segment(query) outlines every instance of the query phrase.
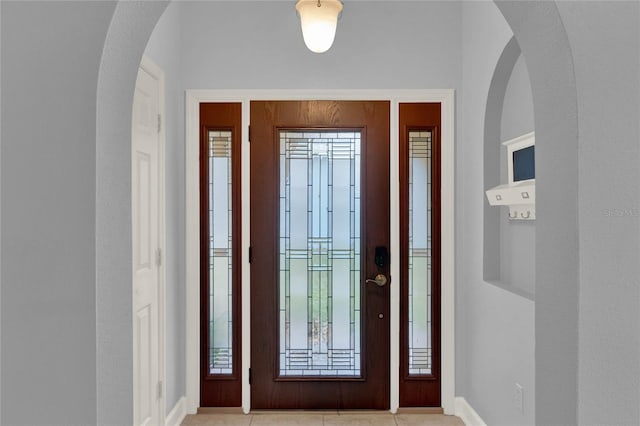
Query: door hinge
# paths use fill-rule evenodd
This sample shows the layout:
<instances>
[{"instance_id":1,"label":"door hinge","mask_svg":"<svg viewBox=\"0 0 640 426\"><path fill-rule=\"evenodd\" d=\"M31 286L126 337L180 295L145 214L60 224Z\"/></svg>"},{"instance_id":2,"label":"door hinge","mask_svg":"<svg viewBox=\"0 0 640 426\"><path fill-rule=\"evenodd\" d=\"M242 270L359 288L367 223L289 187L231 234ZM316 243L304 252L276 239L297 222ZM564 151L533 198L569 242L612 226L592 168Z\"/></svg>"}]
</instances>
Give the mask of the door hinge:
<instances>
[{"instance_id":1,"label":"door hinge","mask_svg":"<svg viewBox=\"0 0 640 426\"><path fill-rule=\"evenodd\" d=\"M157 399L161 399L163 395L163 382L161 381L159 381L157 385Z\"/></svg>"},{"instance_id":2,"label":"door hinge","mask_svg":"<svg viewBox=\"0 0 640 426\"><path fill-rule=\"evenodd\" d=\"M158 267L162 265L162 252L160 248L157 248L156 251L155 256L156 266L158 266Z\"/></svg>"},{"instance_id":3,"label":"door hinge","mask_svg":"<svg viewBox=\"0 0 640 426\"><path fill-rule=\"evenodd\" d=\"M252 248L253 247L249 246L248 251L248 259L249 263L252 263L253 258L252 253Z\"/></svg>"},{"instance_id":4,"label":"door hinge","mask_svg":"<svg viewBox=\"0 0 640 426\"><path fill-rule=\"evenodd\" d=\"M251 142L251 125L248 125L248 141Z\"/></svg>"},{"instance_id":5,"label":"door hinge","mask_svg":"<svg viewBox=\"0 0 640 426\"><path fill-rule=\"evenodd\" d=\"M252 384L252 370L250 367L248 370L248 380L249 384Z\"/></svg>"},{"instance_id":6,"label":"door hinge","mask_svg":"<svg viewBox=\"0 0 640 426\"><path fill-rule=\"evenodd\" d=\"M158 114L157 117L157 132L159 133L161 132L162 118L161 114Z\"/></svg>"}]
</instances>

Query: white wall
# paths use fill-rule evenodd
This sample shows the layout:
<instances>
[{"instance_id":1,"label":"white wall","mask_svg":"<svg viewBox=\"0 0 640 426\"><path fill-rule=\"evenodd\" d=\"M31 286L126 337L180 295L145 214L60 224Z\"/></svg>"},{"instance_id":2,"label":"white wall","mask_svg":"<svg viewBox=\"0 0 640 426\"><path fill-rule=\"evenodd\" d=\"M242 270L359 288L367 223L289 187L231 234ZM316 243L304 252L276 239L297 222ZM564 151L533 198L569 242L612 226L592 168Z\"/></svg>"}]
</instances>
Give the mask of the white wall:
<instances>
[{"instance_id":1,"label":"white wall","mask_svg":"<svg viewBox=\"0 0 640 426\"><path fill-rule=\"evenodd\" d=\"M597 2L559 2L558 6L572 46L578 95L580 142L579 154L580 216L579 379L578 423L585 425L607 424L640 425L640 263L637 258L640 251L640 172L638 166L640 150L640 2Z\"/></svg>"},{"instance_id":2,"label":"white wall","mask_svg":"<svg viewBox=\"0 0 640 426\"><path fill-rule=\"evenodd\" d=\"M463 71L461 104L462 120L459 126L457 157L458 209L464 212L457 224L457 244L458 250L457 291L458 297L457 314L462 330L457 336L463 347L457 347L461 361L457 363L458 385L455 393L465 397L487 424L506 425L535 424L534 302L483 280L483 209L485 201L483 182L484 121L489 90L499 58L513 34L500 12L492 2L465 2L463 8ZM513 402L516 381L524 387L524 413L519 412ZM488 210L490 214L499 214L499 211Z\"/></svg>"},{"instance_id":3,"label":"white wall","mask_svg":"<svg viewBox=\"0 0 640 426\"><path fill-rule=\"evenodd\" d=\"M500 266L501 270L500 279L506 289L514 289L521 294L533 299L535 295L535 221L517 220L508 220L508 207L492 207L490 214L500 214ZM514 66L506 89L502 111L500 143L534 131L534 123L533 102L529 77L524 58L521 54ZM508 183L506 147L500 146L500 167L501 183Z\"/></svg>"},{"instance_id":4,"label":"white wall","mask_svg":"<svg viewBox=\"0 0 640 426\"><path fill-rule=\"evenodd\" d=\"M533 101L529 75L525 59L521 54L516 62L507 86L502 113L501 128L501 137L502 141L506 141L530 132L534 131L534 120Z\"/></svg>"},{"instance_id":5,"label":"white wall","mask_svg":"<svg viewBox=\"0 0 640 426\"><path fill-rule=\"evenodd\" d=\"M109 3L69 2L65 3L31 2L2 2L2 129L2 158L1 169L2 223L1 259L2 301L0 325L2 329L2 424L94 424L96 417L96 304L95 269L96 88L102 48L114 5Z\"/></svg>"},{"instance_id":6,"label":"white wall","mask_svg":"<svg viewBox=\"0 0 640 426\"><path fill-rule=\"evenodd\" d=\"M460 79L460 2L346 2L333 47L326 54L312 54L303 44L299 21L291 2L238 1L224 2L188 2L183 5L182 25L184 86L189 89L270 89L287 88L315 89L458 88Z\"/></svg>"}]
</instances>

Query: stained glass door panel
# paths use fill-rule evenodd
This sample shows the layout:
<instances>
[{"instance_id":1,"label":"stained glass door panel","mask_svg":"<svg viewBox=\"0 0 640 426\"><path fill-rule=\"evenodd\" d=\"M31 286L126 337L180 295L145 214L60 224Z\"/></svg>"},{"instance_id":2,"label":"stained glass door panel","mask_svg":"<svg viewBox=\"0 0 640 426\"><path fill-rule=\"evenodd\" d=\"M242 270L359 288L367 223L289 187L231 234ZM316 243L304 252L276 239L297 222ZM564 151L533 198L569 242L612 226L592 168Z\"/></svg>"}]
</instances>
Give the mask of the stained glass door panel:
<instances>
[{"instance_id":1,"label":"stained glass door panel","mask_svg":"<svg viewBox=\"0 0 640 426\"><path fill-rule=\"evenodd\" d=\"M388 264L378 268L373 260L376 246L389 247L389 102L331 101L251 102L251 244L252 248L251 281L251 408L272 408L339 409L354 408L387 409L389 405L389 287L365 283L365 279L381 274L388 276Z\"/></svg>"},{"instance_id":2,"label":"stained glass door panel","mask_svg":"<svg viewBox=\"0 0 640 426\"><path fill-rule=\"evenodd\" d=\"M280 190L279 281L280 339L279 376L333 376L360 377L360 283L361 279L360 266L360 153L361 131L320 130L280 130Z\"/></svg>"},{"instance_id":3,"label":"stained glass door panel","mask_svg":"<svg viewBox=\"0 0 640 426\"><path fill-rule=\"evenodd\" d=\"M431 265L432 221L432 166L431 161L433 132L429 130L414 130L409 132L409 245L408 257L409 271L408 275L409 299L408 307L409 349L409 375L430 375L432 371L432 344L431 337L432 311L431 307L432 287Z\"/></svg>"},{"instance_id":4,"label":"stained glass door panel","mask_svg":"<svg viewBox=\"0 0 640 426\"><path fill-rule=\"evenodd\" d=\"M232 343L233 325L233 312L232 249L233 243L232 220L232 131L208 130L208 163L209 233L208 237L209 253L208 265L209 271L209 334L208 357L210 375L220 375L233 374L233 347Z\"/></svg>"}]
</instances>

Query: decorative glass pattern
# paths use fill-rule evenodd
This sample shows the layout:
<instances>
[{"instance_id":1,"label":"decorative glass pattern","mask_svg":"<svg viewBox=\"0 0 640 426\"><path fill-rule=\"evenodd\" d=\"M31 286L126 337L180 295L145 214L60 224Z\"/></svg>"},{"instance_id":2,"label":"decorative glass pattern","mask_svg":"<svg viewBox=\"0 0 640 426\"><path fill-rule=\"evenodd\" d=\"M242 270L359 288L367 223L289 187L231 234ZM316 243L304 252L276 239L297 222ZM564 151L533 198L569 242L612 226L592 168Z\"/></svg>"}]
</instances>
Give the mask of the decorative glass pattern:
<instances>
[{"instance_id":1,"label":"decorative glass pattern","mask_svg":"<svg viewBox=\"0 0 640 426\"><path fill-rule=\"evenodd\" d=\"M232 191L232 159L231 155L232 141L232 131L209 131L208 135L209 143L208 157L209 245L209 344L208 352L209 362L209 375L232 374L233 369L232 360L233 351L232 344Z\"/></svg>"},{"instance_id":2,"label":"decorative glass pattern","mask_svg":"<svg viewBox=\"0 0 640 426\"><path fill-rule=\"evenodd\" d=\"M432 373L432 339L431 328L432 324L431 295L432 291L431 256L432 216L432 189L431 185L432 169L431 157L432 151L432 131L409 131L409 138L409 280L409 375L427 375Z\"/></svg>"},{"instance_id":3,"label":"decorative glass pattern","mask_svg":"<svg viewBox=\"0 0 640 426\"><path fill-rule=\"evenodd\" d=\"M332 130L328 131L280 131L280 189L279 278L279 325L280 337L279 371L281 376L359 377L361 373L360 340L360 245L360 132Z\"/></svg>"}]
</instances>

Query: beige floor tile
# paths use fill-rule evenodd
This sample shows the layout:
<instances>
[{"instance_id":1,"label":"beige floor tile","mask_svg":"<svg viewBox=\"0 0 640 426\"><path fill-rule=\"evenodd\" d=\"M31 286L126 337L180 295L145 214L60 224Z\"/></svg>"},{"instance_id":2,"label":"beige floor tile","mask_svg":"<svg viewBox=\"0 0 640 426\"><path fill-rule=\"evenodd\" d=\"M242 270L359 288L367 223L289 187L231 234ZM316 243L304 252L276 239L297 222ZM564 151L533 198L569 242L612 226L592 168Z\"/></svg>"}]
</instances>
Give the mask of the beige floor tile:
<instances>
[{"instance_id":1,"label":"beige floor tile","mask_svg":"<svg viewBox=\"0 0 640 426\"><path fill-rule=\"evenodd\" d=\"M253 414L252 419L251 426L323 426L323 415L321 414L300 413L280 414L266 414L259 413Z\"/></svg>"},{"instance_id":2,"label":"beige floor tile","mask_svg":"<svg viewBox=\"0 0 640 426\"><path fill-rule=\"evenodd\" d=\"M464 426L464 424L459 417L434 414L397 414L395 417L398 426Z\"/></svg>"},{"instance_id":3,"label":"beige floor tile","mask_svg":"<svg viewBox=\"0 0 640 426\"><path fill-rule=\"evenodd\" d=\"M255 410L251 410L250 414L265 415L318 415L333 414L337 414L340 412L338 410L330 409L259 409Z\"/></svg>"},{"instance_id":4,"label":"beige floor tile","mask_svg":"<svg viewBox=\"0 0 640 426\"><path fill-rule=\"evenodd\" d=\"M324 415L324 426L341 426L345 425L362 426L397 426L392 415L384 413L372 414L359 414L344 413L336 415Z\"/></svg>"},{"instance_id":5,"label":"beige floor tile","mask_svg":"<svg viewBox=\"0 0 640 426\"><path fill-rule=\"evenodd\" d=\"M248 415L220 413L191 415L186 417L181 426L348 426L458 426L465 426L460 418L453 416L448 416L437 414L402 414L392 415L388 413L371 411L359 412L330 411L326 412L284 411L253 413Z\"/></svg>"},{"instance_id":6,"label":"beige floor tile","mask_svg":"<svg viewBox=\"0 0 640 426\"><path fill-rule=\"evenodd\" d=\"M196 415L191 415L187 416L182 423L182 426L249 426L252 419L252 415L234 414L198 414Z\"/></svg>"}]
</instances>

